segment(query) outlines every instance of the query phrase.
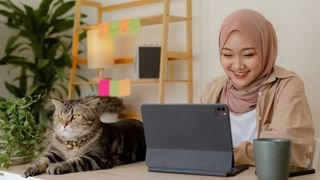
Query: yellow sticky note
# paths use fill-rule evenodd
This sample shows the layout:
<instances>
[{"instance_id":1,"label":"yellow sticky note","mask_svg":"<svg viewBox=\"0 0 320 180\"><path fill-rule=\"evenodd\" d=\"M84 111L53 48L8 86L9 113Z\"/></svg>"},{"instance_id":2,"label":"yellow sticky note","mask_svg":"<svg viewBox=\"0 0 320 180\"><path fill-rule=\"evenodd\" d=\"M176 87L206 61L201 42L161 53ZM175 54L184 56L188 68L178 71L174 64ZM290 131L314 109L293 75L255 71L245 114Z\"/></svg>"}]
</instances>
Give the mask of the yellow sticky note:
<instances>
[{"instance_id":1,"label":"yellow sticky note","mask_svg":"<svg viewBox=\"0 0 320 180\"><path fill-rule=\"evenodd\" d=\"M130 79L126 79L124 80L120 80L119 83L119 90L118 88L119 92L119 95L120 97L125 96L127 96L131 94L131 88Z\"/></svg>"},{"instance_id":2,"label":"yellow sticky note","mask_svg":"<svg viewBox=\"0 0 320 180\"><path fill-rule=\"evenodd\" d=\"M132 20L129 19L125 19L120 21L120 26L119 33L120 35L124 35L128 34L129 30L128 26L130 21Z\"/></svg>"}]
</instances>

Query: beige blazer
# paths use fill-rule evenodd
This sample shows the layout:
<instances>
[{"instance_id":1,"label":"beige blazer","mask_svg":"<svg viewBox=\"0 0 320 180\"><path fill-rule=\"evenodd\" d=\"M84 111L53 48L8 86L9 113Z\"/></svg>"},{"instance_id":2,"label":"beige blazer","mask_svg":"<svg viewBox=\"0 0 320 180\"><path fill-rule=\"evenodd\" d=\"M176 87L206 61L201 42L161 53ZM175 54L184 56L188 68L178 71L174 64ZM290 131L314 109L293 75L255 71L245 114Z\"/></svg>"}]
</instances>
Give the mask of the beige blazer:
<instances>
[{"instance_id":1,"label":"beige blazer","mask_svg":"<svg viewBox=\"0 0 320 180\"><path fill-rule=\"evenodd\" d=\"M278 137L291 139L292 144L291 165L296 166L307 167L311 165L314 147L314 127L311 114L305 93L303 81L293 72L289 71L277 66L275 66L271 75L266 81L258 94L258 100L256 109L257 131L257 137ZM221 91L226 77L216 78L206 86L204 93L200 99L201 103L218 103ZM236 163L243 164L255 165L253 155L253 146L251 142L244 141L234 149L234 157Z\"/></svg>"}]
</instances>

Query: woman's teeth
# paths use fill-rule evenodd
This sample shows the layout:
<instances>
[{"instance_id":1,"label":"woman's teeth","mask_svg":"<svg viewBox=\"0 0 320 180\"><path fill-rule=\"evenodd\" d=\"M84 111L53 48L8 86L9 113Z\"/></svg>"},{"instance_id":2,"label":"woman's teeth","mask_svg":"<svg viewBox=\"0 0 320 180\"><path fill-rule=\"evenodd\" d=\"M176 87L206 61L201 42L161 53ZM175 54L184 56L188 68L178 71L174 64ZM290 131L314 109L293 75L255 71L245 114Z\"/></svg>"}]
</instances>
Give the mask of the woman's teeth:
<instances>
[{"instance_id":1,"label":"woman's teeth","mask_svg":"<svg viewBox=\"0 0 320 180\"><path fill-rule=\"evenodd\" d=\"M234 74L238 76L242 76L246 74L246 72L234 72Z\"/></svg>"}]
</instances>

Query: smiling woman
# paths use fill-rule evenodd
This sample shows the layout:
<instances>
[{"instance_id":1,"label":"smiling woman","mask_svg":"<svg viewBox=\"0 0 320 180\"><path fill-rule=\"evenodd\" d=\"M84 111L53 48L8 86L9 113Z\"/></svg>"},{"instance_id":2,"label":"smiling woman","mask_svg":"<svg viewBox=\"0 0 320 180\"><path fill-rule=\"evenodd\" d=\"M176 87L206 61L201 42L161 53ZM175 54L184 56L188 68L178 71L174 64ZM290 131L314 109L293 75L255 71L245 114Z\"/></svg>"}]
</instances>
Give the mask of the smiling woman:
<instances>
[{"instance_id":1,"label":"smiling woman","mask_svg":"<svg viewBox=\"0 0 320 180\"><path fill-rule=\"evenodd\" d=\"M291 140L292 146L291 165L296 166L306 167L310 166L312 156L314 147L314 130L312 118L306 97L303 82L295 73L275 65L277 54L277 39L275 31L271 23L256 11L245 9L241 9L233 13L226 18L223 23L220 32L219 40L220 60L222 66L226 74L224 77L215 79L207 85L204 93L201 98L201 103L223 103L228 105L230 109L230 113L235 162L241 164L245 164L254 165L252 140L257 137L272 138L286 138Z\"/></svg>"},{"instance_id":2,"label":"smiling woman","mask_svg":"<svg viewBox=\"0 0 320 180\"><path fill-rule=\"evenodd\" d=\"M225 72L227 73L231 80L238 89L241 89L246 87L255 81L261 73L262 73L263 69L261 61L258 56L253 44L249 41L238 31L233 31L230 35L225 45L222 49L221 56L221 64Z\"/></svg>"}]
</instances>

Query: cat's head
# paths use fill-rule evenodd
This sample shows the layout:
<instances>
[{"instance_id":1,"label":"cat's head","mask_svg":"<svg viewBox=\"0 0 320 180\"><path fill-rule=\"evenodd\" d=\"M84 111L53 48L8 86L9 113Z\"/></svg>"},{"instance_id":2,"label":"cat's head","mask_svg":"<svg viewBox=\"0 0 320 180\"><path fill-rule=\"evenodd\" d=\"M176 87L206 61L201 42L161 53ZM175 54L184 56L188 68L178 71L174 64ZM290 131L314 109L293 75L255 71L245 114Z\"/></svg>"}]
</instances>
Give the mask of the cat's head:
<instances>
[{"instance_id":1,"label":"cat's head","mask_svg":"<svg viewBox=\"0 0 320 180\"><path fill-rule=\"evenodd\" d=\"M53 117L53 122L55 134L59 135L60 137L72 140L76 140L76 139L85 135L91 132L96 128L100 122L98 113L96 111L96 107L100 98L94 98L87 100L89 99L83 100L84 99L60 101L56 99L52 99L52 103L53 103L55 107L55 111Z\"/></svg>"}]
</instances>

